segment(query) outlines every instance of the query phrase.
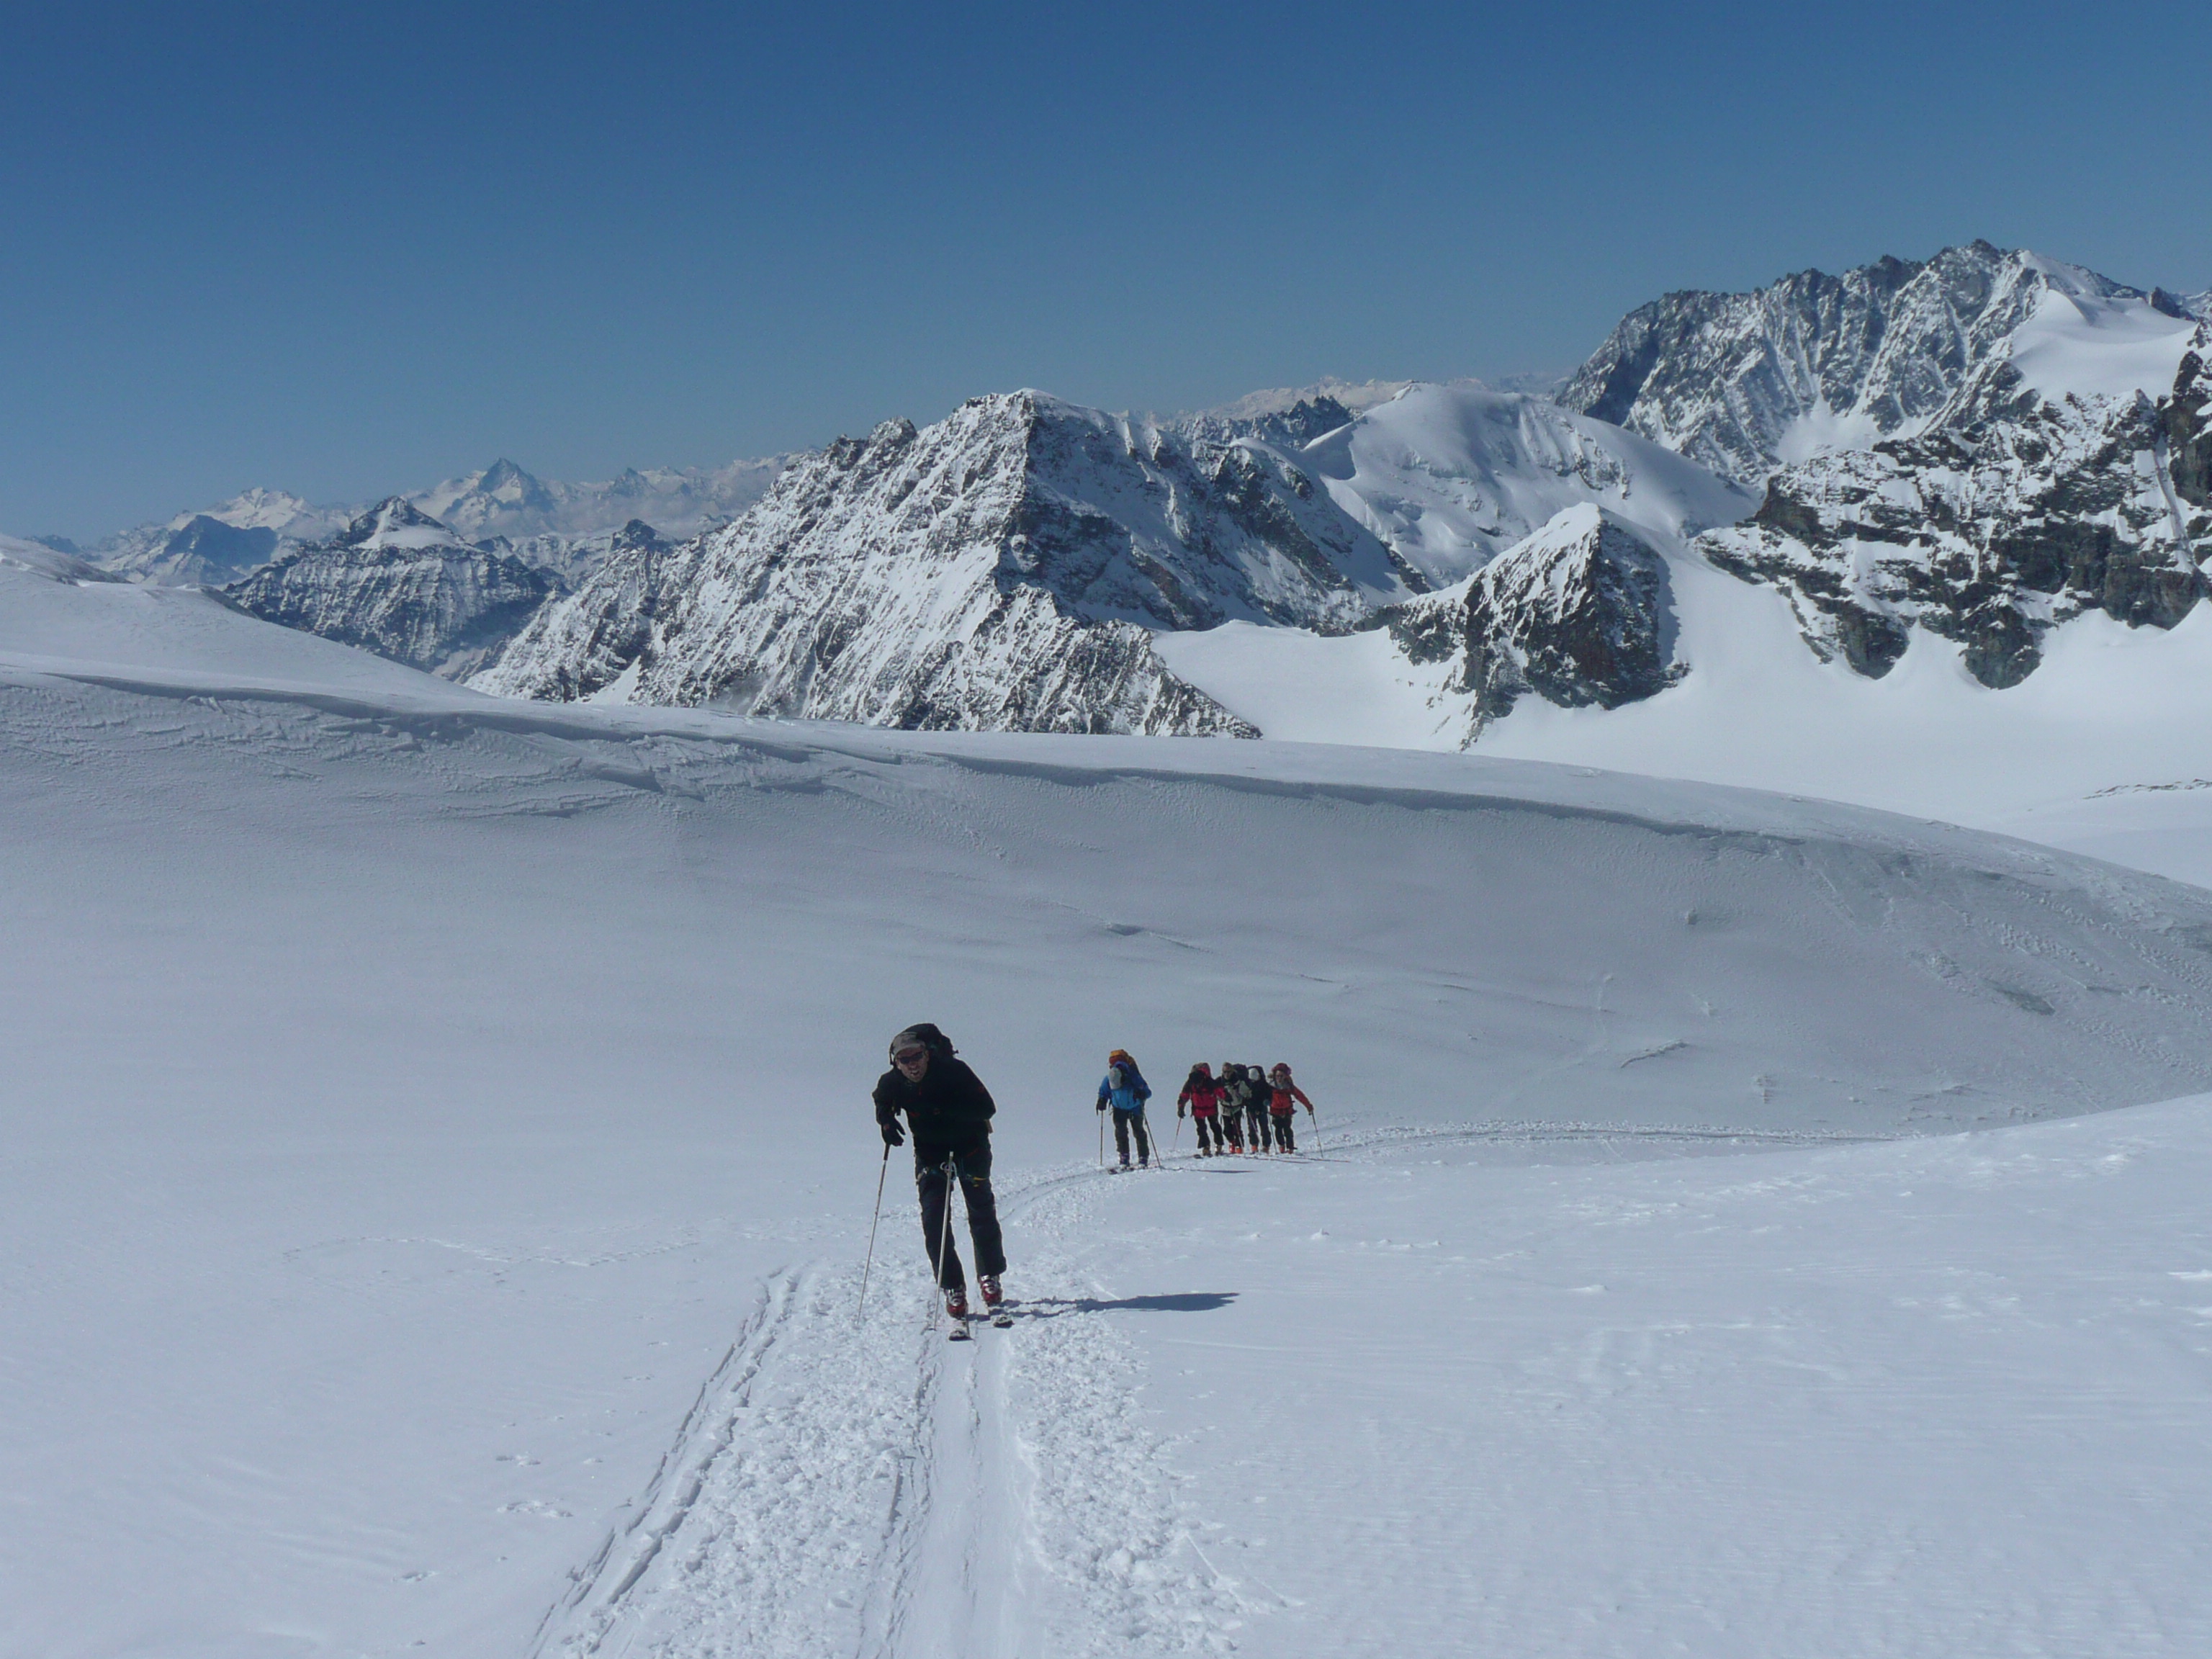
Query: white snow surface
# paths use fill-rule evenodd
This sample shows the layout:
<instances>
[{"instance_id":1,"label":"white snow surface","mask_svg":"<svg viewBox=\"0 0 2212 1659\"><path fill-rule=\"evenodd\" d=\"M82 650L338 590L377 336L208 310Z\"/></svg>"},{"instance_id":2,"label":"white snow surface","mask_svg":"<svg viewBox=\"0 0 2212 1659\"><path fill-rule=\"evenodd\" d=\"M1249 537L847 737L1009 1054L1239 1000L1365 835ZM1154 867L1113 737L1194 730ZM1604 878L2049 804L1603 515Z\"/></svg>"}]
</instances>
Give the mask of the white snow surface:
<instances>
[{"instance_id":1,"label":"white snow surface","mask_svg":"<svg viewBox=\"0 0 2212 1659\"><path fill-rule=\"evenodd\" d=\"M659 709L506 703L224 611L208 599L0 567L0 927L8 940L0 1219L0 1656L731 1655L1891 1655L2201 1651L2212 1632L2197 1534L2212 1378L2203 1192L2212 1173L2212 894L2021 842L1822 802L1512 760L1275 743L903 733ZM890 1031L937 1018L994 1088L1017 1326L957 1348L930 1330L904 1153L894 1155L865 1320L854 1317L879 1152L865 1103ZM1194 1162L1119 1179L1093 1169L1096 1071L1117 1043L1149 1066L1158 1130L1189 1060L1291 1060L1322 1112L1299 1160Z\"/></svg>"},{"instance_id":2,"label":"white snow surface","mask_svg":"<svg viewBox=\"0 0 2212 1659\"><path fill-rule=\"evenodd\" d=\"M1641 772L1843 800L2022 836L2212 887L2212 732L2187 687L2212 685L2212 607L2199 606L2173 629L2130 629L2100 613L2085 614L2047 636L2044 664L2020 686L1990 691L1965 672L1957 646L1917 629L1899 665L1878 681L1811 656L1783 597L1680 555L1670 559L1686 680L1646 700L1613 710L1561 708L1531 696L1481 732L1480 753ZM1273 739L1457 749L1468 732L1468 699L1442 690L1443 665L1412 666L1378 631L1328 639L1293 629L1231 629L1156 636L1155 647L1171 670Z\"/></svg>"},{"instance_id":3,"label":"white snow surface","mask_svg":"<svg viewBox=\"0 0 2212 1659\"><path fill-rule=\"evenodd\" d=\"M2009 362L2027 385L2051 398L2077 397L2126 399L2141 393L2154 399L2172 394L2179 362L2197 325L2192 319L2168 317L2140 295L2106 293L2104 283L2079 268L2031 255L2050 282L2033 311L2011 336Z\"/></svg>"},{"instance_id":4,"label":"white snow surface","mask_svg":"<svg viewBox=\"0 0 2212 1659\"><path fill-rule=\"evenodd\" d=\"M1735 522L1757 507L1757 496L1646 439L1530 395L1419 384L1365 411L1353 424L1316 440L1297 453L1322 474L1334 501L1439 586L1458 581L1570 506L1601 505L1670 546L1706 527Z\"/></svg>"}]
</instances>

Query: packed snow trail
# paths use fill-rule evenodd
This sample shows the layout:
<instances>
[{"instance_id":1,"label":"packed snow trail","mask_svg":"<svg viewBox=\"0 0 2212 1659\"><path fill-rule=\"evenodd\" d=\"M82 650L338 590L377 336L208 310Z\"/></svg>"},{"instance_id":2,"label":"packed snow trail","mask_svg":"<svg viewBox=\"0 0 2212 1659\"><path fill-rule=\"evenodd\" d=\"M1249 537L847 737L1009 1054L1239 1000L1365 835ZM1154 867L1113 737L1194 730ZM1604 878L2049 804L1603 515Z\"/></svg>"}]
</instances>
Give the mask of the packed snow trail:
<instances>
[{"instance_id":1,"label":"packed snow trail","mask_svg":"<svg viewBox=\"0 0 2212 1659\"><path fill-rule=\"evenodd\" d=\"M923 1270L902 1263L884 1310L855 1322L856 1269L817 1267L773 1279L654 1475L542 1623L532 1653L549 1656L866 1654L886 1659L1041 1659L1052 1655L1168 1653L1225 1646L1255 1603L1249 1588L1214 1574L1191 1542L1178 1480L1134 1400L1142 1373L1127 1341L1099 1316L1102 1288L1075 1270L1064 1236L1094 1226L1103 1175L1084 1169L1015 1181L1002 1197L1002 1212L1024 1239L1013 1329L979 1327L969 1347L945 1344Z\"/></svg>"}]
</instances>

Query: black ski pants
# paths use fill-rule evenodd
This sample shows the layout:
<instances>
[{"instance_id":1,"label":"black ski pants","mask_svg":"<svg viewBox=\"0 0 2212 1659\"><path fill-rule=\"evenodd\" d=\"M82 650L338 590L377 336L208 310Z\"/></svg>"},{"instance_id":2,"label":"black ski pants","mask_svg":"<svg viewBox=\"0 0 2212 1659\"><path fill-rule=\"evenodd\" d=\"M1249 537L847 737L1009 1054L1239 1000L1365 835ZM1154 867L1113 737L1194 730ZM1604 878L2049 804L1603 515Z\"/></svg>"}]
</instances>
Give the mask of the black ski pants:
<instances>
[{"instance_id":1,"label":"black ski pants","mask_svg":"<svg viewBox=\"0 0 2212 1659\"><path fill-rule=\"evenodd\" d=\"M1286 1152L1295 1152L1294 1113L1271 1113L1274 1140L1279 1150Z\"/></svg>"},{"instance_id":2,"label":"black ski pants","mask_svg":"<svg viewBox=\"0 0 2212 1659\"><path fill-rule=\"evenodd\" d=\"M1194 1115L1193 1120L1199 1150L1202 1152L1224 1151L1227 1144L1218 1115Z\"/></svg>"},{"instance_id":3,"label":"black ski pants","mask_svg":"<svg viewBox=\"0 0 2212 1659\"><path fill-rule=\"evenodd\" d=\"M1249 1136L1255 1151L1264 1151L1269 1146L1269 1112L1256 1105L1248 1109Z\"/></svg>"},{"instance_id":4,"label":"black ski pants","mask_svg":"<svg viewBox=\"0 0 2212 1659\"><path fill-rule=\"evenodd\" d=\"M1125 1165L1129 1163L1131 1133L1133 1130L1139 1161L1149 1163L1151 1148L1144 1115L1142 1110L1126 1112L1115 1107L1113 1110L1115 1140L1120 1162Z\"/></svg>"},{"instance_id":5,"label":"black ski pants","mask_svg":"<svg viewBox=\"0 0 2212 1659\"><path fill-rule=\"evenodd\" d=\"M1216 1133L1224 1136L1231 1147L1241 1153L1244 1146L1242 1126L1242 1108L1224 1104Z\"/></svg>"},{"instance_id":6,"label":"black ski pants","mask_svg":"<svg viewBox=\"0 0 2212 1659\"><path fill-rule=\"evenodd\" d=\"M1001 1233L990 1181L991 1150L988 1139L953 1154L979 1273L987 1275L1003 1274L1006 1266ZM957 1247L947 1234L948 1181L943 1152L936 1152L933 1162L925 1162L921 1147L916 1146L917 1180L925 1243L933 1270L941 1262L939 1282L943 1289L965 1288L965 1279Z\"/></svg>"}]
</instances>

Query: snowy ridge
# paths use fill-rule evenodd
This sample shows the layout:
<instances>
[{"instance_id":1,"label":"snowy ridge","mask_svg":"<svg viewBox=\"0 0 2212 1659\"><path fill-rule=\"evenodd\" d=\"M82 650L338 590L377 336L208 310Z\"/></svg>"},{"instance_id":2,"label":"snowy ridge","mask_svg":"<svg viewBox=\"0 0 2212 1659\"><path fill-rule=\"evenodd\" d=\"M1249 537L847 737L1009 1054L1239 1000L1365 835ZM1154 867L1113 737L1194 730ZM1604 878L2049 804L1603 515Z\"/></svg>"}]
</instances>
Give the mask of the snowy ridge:
<instances>
[{"instance_id":1,"label":"snowy ridge","mask_svg":"<svg viewBox=\"0 0 2212 1659\"><path fill-rule=\"evenodd\" d=\"M1297 452L1298 460L1322 476L1332 497L1430 581L1440 586L1458 581L1571 506L1599 506L1664 545L1676 545L1708 526L1735 522L1753 510L1756 496L1644 438L1532 396L1418 385Z\"/></svg>"},{"instance_id":2,"label":"snowy ridge","mask_svg":"<svg viewBox=\"0 0 2212 1659\"><path fill-rule=\"evenodd\" d=\"M632 469L605 483L574 483L538 478L509 459L399 497L465 541L483 544L574 580L603 556L611 538L632 521L646 521L658 533L680 540L728 521L759 498L795 456L783 454L706 469ZM88 548L63 547L128 580L160 585L225 585L306 545L331 540L369 509L358 505L313 505L295 495L257 487L211 507L128 530Z\"/></svg>"},{"instance_id":3,"label":"snowy ridge","mask_svg":"<svg viewBox=\"0 0 2212 1659\"><path fill-rule=\"evenodd\" d=\"M763 495L795 455L787 453L755 459L738 459L715 469L629 469L613 479L595 483L541 480L505 458L480 471L452 478L408 497L412 504L471 541L503 537L520 546L532 538L559 538L572 542L609 535L637 520L672 539L684 539L733 518Z\"/></svg>"},{"instance_id":4,"label":"snowy ridge","mask_svg":"<svg viewBox=\"0 0 2212 1659\"><path fill-rule=\"evenodd\" d=\"M113 577L76 556L40 544L0 534L0 568L40 576L52 580L73 583L115 580Z\"/></svg>"},{"instance_id":5,"label":"snowy ridge","mask_svg":"<svg viewBox=\"0 0 2212 1659\"><path fill-rule=\"evenodd\" d=\"M490 692L561 699L597 694L635 668L623 690L629 700L927 728L1245 733L1249 729L1169 674L1151 649L1148 627L1202 628L1234 617L1348 627L1378 602L1410 591L1385 548L1340 514L1304 470L1279 452L1250 441L1210 447L1033 392L975 399L930 428L896 421L795 466L738 523L677 551L611 559L570 599L550 607L475 684Z\"/></svg>"}]
</instances>

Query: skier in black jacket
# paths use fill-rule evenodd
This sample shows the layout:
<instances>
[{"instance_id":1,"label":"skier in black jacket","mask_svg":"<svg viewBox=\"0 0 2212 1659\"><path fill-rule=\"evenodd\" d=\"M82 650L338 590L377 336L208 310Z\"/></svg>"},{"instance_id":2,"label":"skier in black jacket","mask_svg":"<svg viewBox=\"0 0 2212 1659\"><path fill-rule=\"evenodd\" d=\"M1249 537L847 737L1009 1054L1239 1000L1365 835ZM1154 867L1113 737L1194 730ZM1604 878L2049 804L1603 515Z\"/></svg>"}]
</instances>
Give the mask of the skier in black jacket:
<instances>
[{"instance_id":1,"label":"skier in black jacket","mask_svg":"<svg viewBox=\"0 0 2212 1659\"><path fill-rule=\"evenodd\" d=\"M899 1114L912 1133L925 1243L933 1265L942 1263L940 1282L949 1314L958 1319L967 1312L964 1275L957 1248L945 1234L949 1194L945 1164L952 1160L965 1198L982 1298L987 1310L995 1310L1002 1300L1003 1243L990 1182L990 1133L995 1105L987 1088L935 1025L923 1023L901 1030L889 1045L892 1065L872 1090L876 1118L887 1146L903 1144Z\"/></svg>"}]
</instances>

